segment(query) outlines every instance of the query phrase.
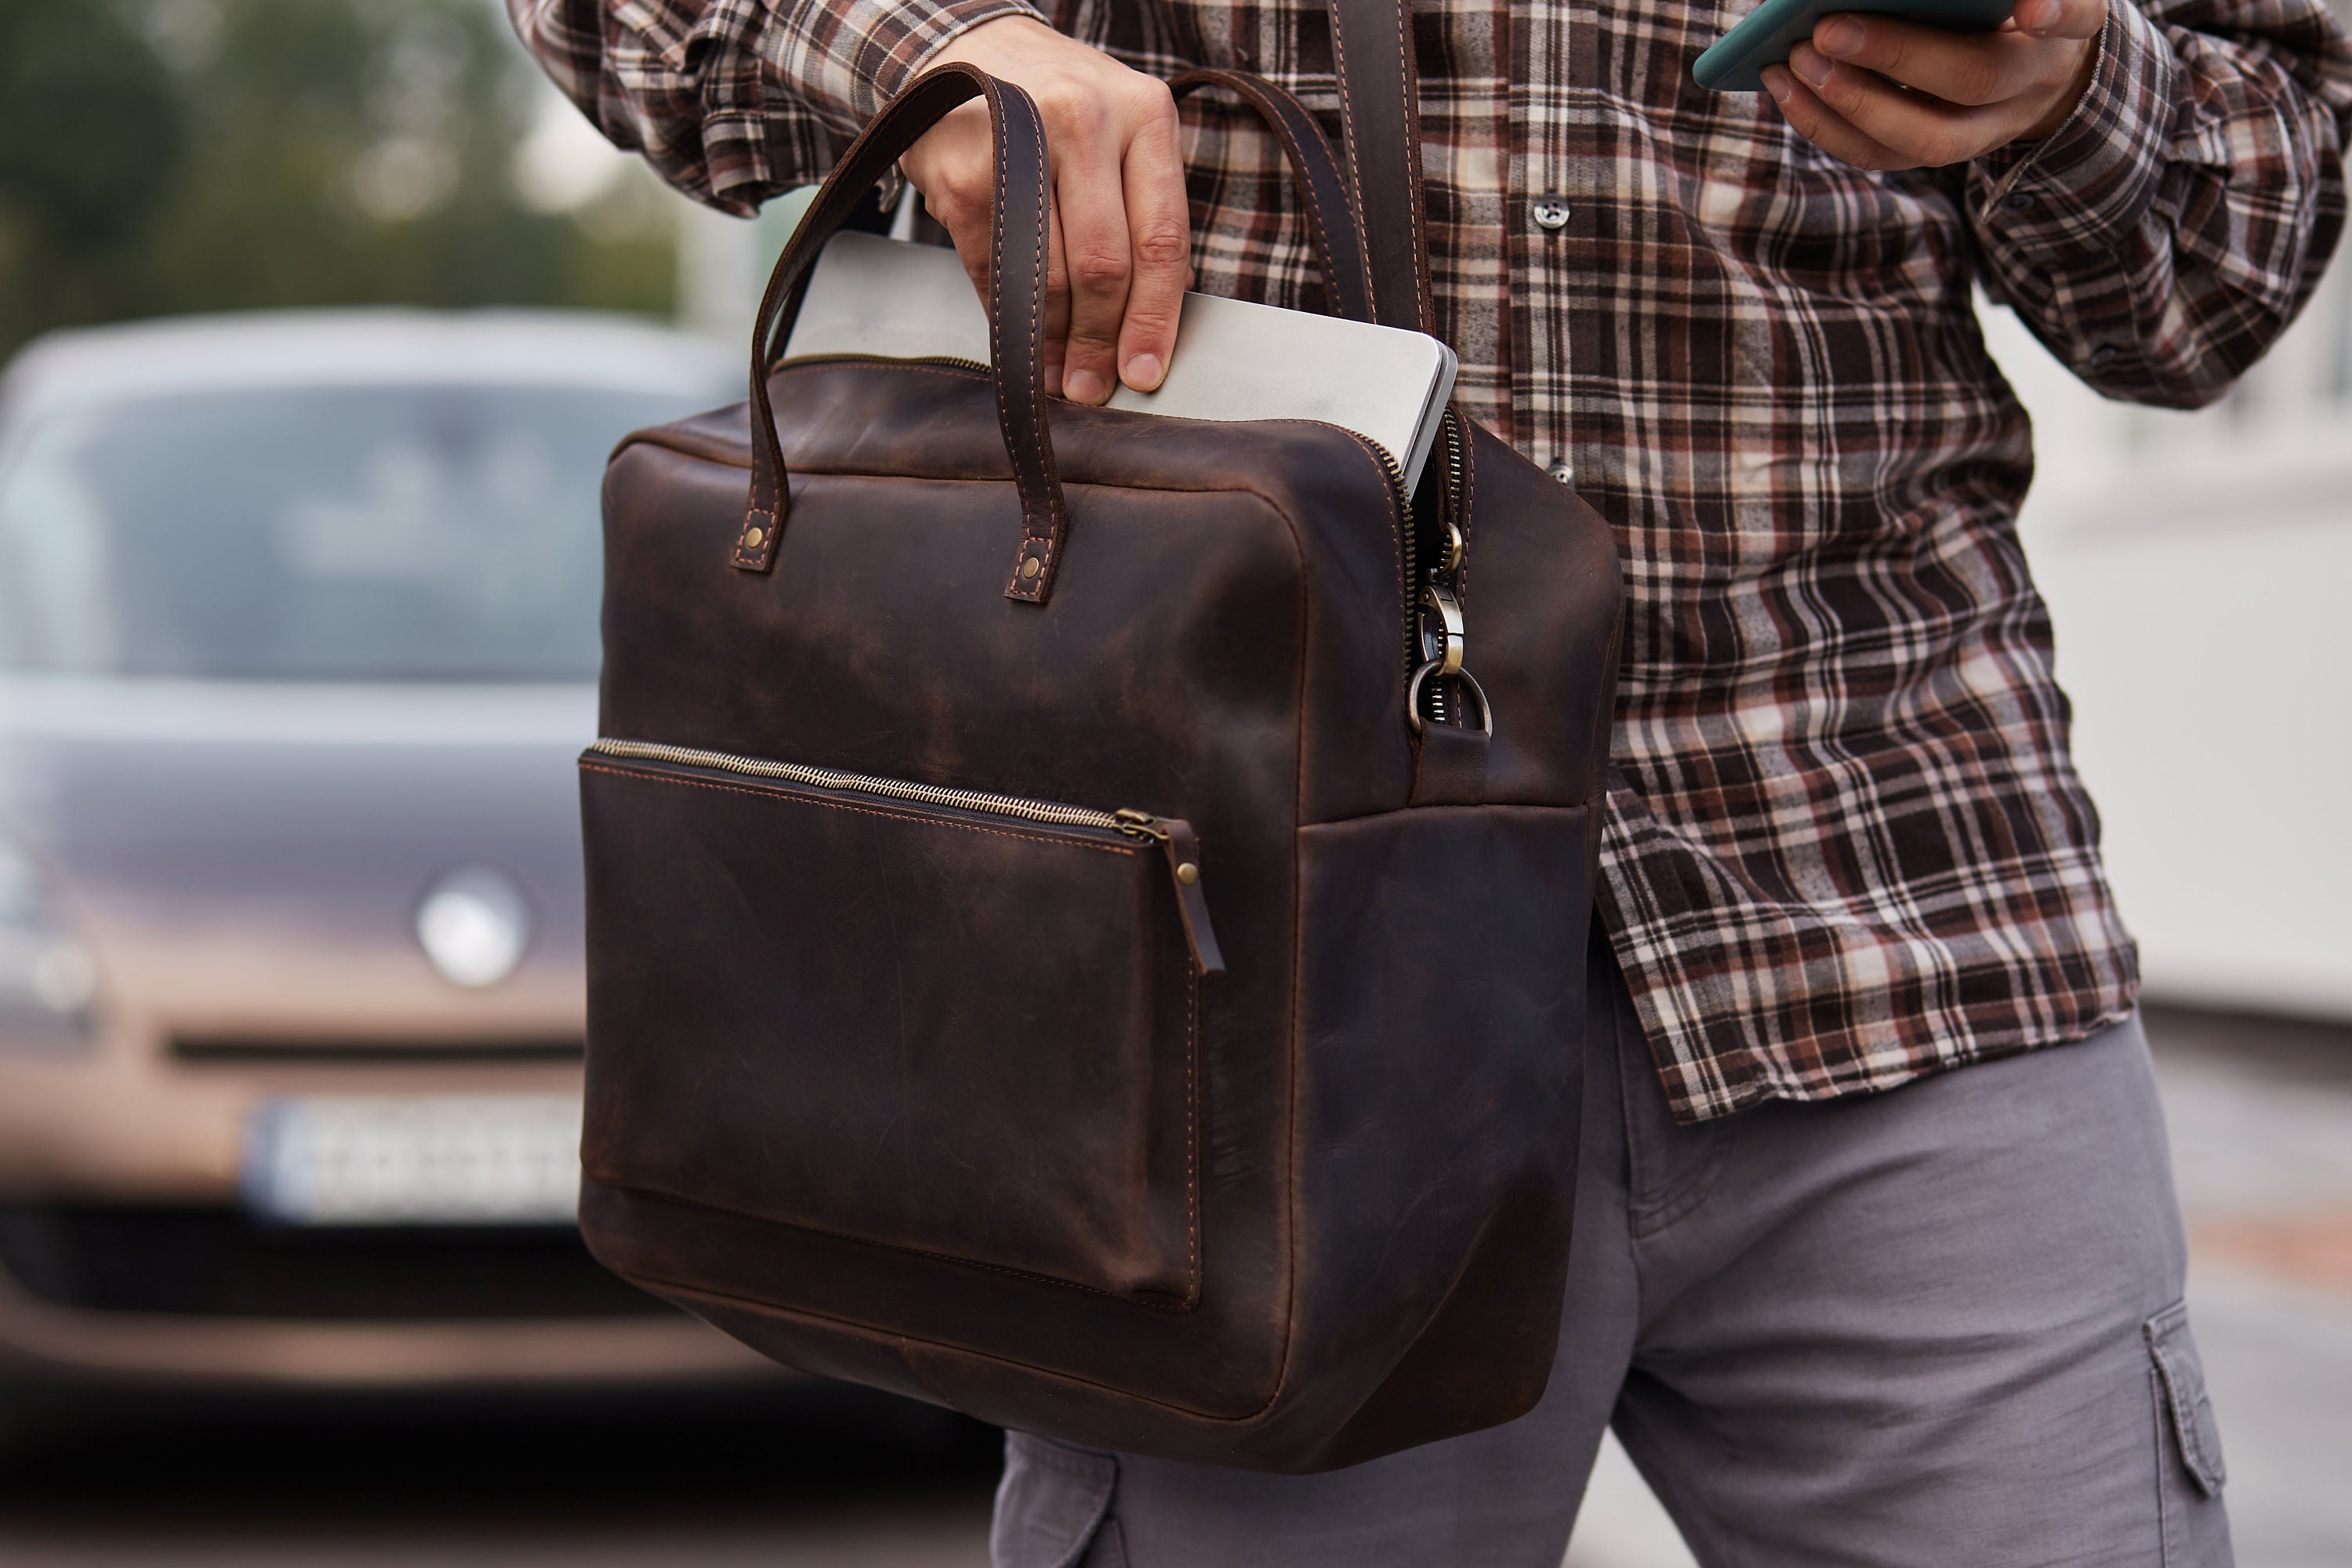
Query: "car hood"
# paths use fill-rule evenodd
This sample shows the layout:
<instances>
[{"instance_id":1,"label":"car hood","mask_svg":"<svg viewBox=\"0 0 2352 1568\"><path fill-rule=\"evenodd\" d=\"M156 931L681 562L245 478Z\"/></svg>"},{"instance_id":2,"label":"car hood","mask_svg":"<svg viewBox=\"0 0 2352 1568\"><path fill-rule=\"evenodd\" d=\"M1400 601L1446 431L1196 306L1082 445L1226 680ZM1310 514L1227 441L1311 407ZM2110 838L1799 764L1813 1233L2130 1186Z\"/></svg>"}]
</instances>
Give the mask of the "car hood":
<instances>
[{"instance_id":1,"label":"car hood","mask_svg":"<svg viewBox=\"0 0 2352 1568\"><path fill-rule=\"evenodd\" d=\"M340 687L149 681L0 680L0 824L47 873L60 912L97 951L104 1006L182 1040L384 1039L577 1036L583 1006L582 886L573 757L595 731L593 687ZM470 867L504 877L520 894L531 931L521 961L503 981L461 988L437 973L416 936L419 904L442 877Z\"/></svg>"}]
</instances>

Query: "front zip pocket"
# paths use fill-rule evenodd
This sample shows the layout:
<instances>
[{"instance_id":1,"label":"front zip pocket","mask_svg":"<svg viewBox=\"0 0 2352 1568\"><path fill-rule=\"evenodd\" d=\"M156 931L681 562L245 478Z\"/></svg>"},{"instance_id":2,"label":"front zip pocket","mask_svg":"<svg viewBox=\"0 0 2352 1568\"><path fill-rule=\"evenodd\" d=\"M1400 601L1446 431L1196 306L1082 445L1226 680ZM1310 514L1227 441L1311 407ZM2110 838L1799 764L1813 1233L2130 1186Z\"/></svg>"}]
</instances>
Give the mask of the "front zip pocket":
<instances>
[{"instance_id":1,"label":"front zip pocket","mask_svg":"<svg viewBox=\"0 0 2352 1568\"><path fill-rule=\"evenodd\" d=\"M1201 895L1200 850L1187 824L1136 811L1104 811L640 742L600 740L581 758L589 896L590 1040L583 1163L589 1178L831 1235L1170 1306L1190 1305L1198 1291L1196 1042L1200 976L1223 969Z\"/></svg>"},{"instance_id":2,"label":"front zip pocket","mask_svg":"<svg viewBox=\"0 0 2352 1568\"><path fill-rule=\"evenodd\" d=\"M1189 823L1128 808L1108 811L979 791L933 785L661 743L601 738L588 747L589 754L702 768L887 801L942 807L1047 826L1095 828L1160 846L1164 852L1194 964L1202 974L1223 974L1223 964L1201 888L1198 841Z\"/></svg>"}]
</instances>

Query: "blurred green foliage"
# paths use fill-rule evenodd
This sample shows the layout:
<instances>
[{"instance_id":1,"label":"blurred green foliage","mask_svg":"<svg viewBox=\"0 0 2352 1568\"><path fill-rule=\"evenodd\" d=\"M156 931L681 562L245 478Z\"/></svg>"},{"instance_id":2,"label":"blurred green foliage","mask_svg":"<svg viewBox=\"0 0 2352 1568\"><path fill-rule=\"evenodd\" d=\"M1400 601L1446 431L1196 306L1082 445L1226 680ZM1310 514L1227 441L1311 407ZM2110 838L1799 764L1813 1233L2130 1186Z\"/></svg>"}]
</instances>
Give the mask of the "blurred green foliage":
<instances>
[{"instance_id":1,"label":"blurred green foliage","mask_svg":"<svg viewBox=\"0 0 2352 1568\"><path fill-rule=\"evenodd\" d=\"M665 198L646 178L625 180L579 211L533 211L515 188L516 153L533 112L531 67L492 0L0 0L0 356L49 327L184 311L328 304L562 304L667 313L673 305L675 243Z\"/></svg>"}]
</instances>

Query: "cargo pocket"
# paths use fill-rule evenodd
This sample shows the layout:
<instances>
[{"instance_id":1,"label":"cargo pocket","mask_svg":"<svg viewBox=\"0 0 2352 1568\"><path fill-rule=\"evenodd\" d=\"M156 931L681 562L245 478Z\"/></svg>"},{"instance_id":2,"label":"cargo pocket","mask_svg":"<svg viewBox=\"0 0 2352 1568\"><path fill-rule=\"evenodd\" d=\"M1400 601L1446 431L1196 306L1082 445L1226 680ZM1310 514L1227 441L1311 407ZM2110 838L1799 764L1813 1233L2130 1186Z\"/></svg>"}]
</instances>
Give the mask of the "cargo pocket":
<instances>
[{"instance_id":1,"label":"cargo pocket","mask_svg":"<svg viewBox=\"0 0 2352 1568\"><path fill-rule=\"evenodd\" d=\"M1126 1568L1123 1541L1110 1511L1118 1475L1118 1461L1112 1456L1021 1433L1007 1433L1005 1468L997 1496L991 1534L992 1568Z\"/></svg>"},{"instance_id":2,"label":"cargo pocket","mask_svg":"<svg viewBox=\"0 0 2352 1568\"><path fill-rule=\"evenodd\" d=\"M1201 961L1190 928L1214 959L1199 900L1197 854L1185 824L645 744L605 742L582 760L590 915L590 1052L583 1169L599 1184L658 1194L825 1234L1181 1309L1199 1293L1194 1037Z\"/></svg>"},{"instance_id":3,"label":"cargo pocket","mask_svg":"<svg viewBox=\"0 0 2352 1568\"><path fill-rule=\"evenodd\" d=\"M2158 1489L2164 1563L2167 1568L2219 1568L2231 1561L2226 1520L2221 1497L2226 1477L2217 1427L2184 1303L2177 1302L2147 1321L2143 1331L2151 1356L2150 1383L2156 1406Z\"/></svg>"}]
</instances>

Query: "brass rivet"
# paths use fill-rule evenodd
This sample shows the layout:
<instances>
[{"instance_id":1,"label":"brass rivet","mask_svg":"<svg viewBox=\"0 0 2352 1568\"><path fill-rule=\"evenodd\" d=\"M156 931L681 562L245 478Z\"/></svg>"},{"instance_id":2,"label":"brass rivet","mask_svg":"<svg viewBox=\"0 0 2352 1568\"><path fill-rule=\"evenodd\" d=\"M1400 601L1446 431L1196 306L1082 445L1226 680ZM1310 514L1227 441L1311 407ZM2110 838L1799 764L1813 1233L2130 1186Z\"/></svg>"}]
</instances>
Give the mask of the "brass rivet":
<instances>
[{"instance_id":1,"label":"brass rivet","mask_svg":"<svg viewBox=\"0 0 2352 1568\"><path fill-rule=\"evenodd\" d=\"M743 542L746 548L758 549L763 544L766 535L763 529L756 525L747 530L743 537Z\"/></svg>"},{"instance_id":2,"label":"brass rivet","mask_svg":"<svg viewBox=\"0 0 2352 1568\"><path fill-rule=\"evenodd\" d=\"M1187 861L1179 864L1175 870L1175 875L1180 883L1189 886L1198 883L1200 873L1196 864Z\"/></svg>"},{"instance_id":3,"label":"brass rivet","mask_svg":"<svg viewBox=\"0 0 2352 1568\"><path fill-rule=\"evenodd\" d=\"M1037 577L1042 570L1042 564L1038 558L1032 556L1024 558L1019 570L1019 575L1024 581L1032 580Z\"/></svg>"}]
</instances>

